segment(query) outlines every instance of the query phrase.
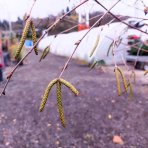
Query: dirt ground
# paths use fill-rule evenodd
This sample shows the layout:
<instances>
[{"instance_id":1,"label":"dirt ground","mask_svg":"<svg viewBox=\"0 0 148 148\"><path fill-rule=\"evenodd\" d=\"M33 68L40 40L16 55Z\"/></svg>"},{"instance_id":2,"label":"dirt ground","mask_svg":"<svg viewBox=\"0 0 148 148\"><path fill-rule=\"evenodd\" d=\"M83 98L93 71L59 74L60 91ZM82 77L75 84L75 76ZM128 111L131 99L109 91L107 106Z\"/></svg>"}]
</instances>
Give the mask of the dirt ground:
<instances>
[{"instance_id":1,"label":"dirt ground","mask_svg":"<svg viewBox=\"0 0 148 148\"><path fill-rule=\"evenodd\" d=\"M0 97L0 148L69 148L148 148L148 76L144 76L142 71L136 71L137 77L137 83L133 87L133 97L130 101L127 94L123 94L121 97L117 97L115 75L114 77L113 67L103 67L104 70L94 69L90 71L88 67L78 64L77 61L73 60L64 74L63 78L71 82L80 91L80 95L76 97L65 87L62 88L64 111L67 125L64 129L60 123L58 116L55 91L55 87L51 91L45 108L41 114L39 111L39 107L44 90L50 81L58 76L67 58L50 55L40 63L38 62L39 56L32 54L28 58L25 65L20 67L14 75L13 78L9 84L5 96ZM113 135L117 135L121 137L124 143L123 145L113 143ZM0 83L0 90L4 86L4 82Z\"/></svg>"}]
</instances>

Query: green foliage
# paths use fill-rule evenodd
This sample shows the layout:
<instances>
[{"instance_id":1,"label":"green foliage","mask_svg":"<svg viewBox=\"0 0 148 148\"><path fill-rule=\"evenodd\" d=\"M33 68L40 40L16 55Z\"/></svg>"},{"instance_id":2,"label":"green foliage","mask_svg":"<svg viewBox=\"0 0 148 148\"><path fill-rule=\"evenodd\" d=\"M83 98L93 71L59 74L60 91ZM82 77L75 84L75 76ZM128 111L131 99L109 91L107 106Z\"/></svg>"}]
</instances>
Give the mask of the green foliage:
<instances>
[{"instance_id":1,"label":"green foliage","mask_svg":"<svg viewBox=\"0 0 148 148\"><path fill-rule=\"evenodd\" d=\"M141 39L135 36L129 36L128 40L129 38L128 45L132 46L131 47L129 51L128 51L130 55L137 55L138 50L140 50L139 55L142 56L148 55L148 52L146 52L140 49L143 49L147 51L148 51L148 45L146 45L143 41L142 43Z\"/></svg>"}]
</instances>

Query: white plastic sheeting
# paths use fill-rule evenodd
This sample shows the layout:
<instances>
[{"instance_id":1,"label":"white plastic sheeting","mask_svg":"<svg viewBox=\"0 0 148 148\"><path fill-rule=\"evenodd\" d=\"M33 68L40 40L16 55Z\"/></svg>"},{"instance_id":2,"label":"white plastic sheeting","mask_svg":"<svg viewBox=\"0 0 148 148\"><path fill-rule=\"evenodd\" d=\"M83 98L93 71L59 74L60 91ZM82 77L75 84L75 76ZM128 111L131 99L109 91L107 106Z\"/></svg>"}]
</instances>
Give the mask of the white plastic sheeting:
<instances>
[{"instance_id":1,"label":"white plastic sheeting","mask_svg":"<svg viewBox=\"0 0 148 148\"><path fill-rule=\"evenodd\" d=\"M127 43L127 39L128 35L135 35L141 36L142 34L138 31L131 29L125 32L127 26L121 23L112 23L112 24L98 27L91 30L80 44L75 53L73 57L74 58L76 58L87 61L87 62L91 62L95 60L104 60L106 64L112 64L114 63L111 51L110 52L109 56L107 56L107 52L112 41L108 38L106 37L111 37L111 38L116 40L121 34L123 39L122 42ZM89 30L85 30L83 31L70 33L68 34L64 34L58 35L55 39L54 36L50 36L43 39L41 41L39 44L39 49L43 50L47 45L51 45L51 52L57 55L65 56L69 57L72 53L76 46L75 43L83 37L83 35ZM125 58L126 54L127 46L122 44L121 43L117 49L115 49L115 58L116 62L121 63L122 61L122 57ZM92 57L90 57L90 54L92 50L96 40L96 39L100 33L100 42L97 47ZM103 26L103 31L100 30ZM147 35L144 35L144 39L145 37Z\"/></svg>"}]
</instances>

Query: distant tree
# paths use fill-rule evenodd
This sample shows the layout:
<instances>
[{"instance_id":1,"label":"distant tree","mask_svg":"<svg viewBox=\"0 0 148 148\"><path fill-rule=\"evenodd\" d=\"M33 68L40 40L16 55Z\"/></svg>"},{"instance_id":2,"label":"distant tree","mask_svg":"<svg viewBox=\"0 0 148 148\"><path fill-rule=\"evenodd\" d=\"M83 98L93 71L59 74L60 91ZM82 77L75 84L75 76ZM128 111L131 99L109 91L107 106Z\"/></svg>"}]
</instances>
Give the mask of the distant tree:
<instances>
[{"instance_id":1,"label":"distant tree","mask_svg":"<svg viewBox=\"0 0 148 148\"><path fill-rule=\"evenodd\" d=\"M21 24L19 25L23 25L23 20L19 17L18 16L16 23Z\"/></svg>"},{"instance_id":2,"label":"distant tree","mask_svg":"<svg viewBox=\"0 0 148 148\"><path fill-rule=\"evenodd\" d=\"M9 24L7 20L3 20L3 24L4 30L8 30L9 28Z\"/></svg>"}]
</instances>

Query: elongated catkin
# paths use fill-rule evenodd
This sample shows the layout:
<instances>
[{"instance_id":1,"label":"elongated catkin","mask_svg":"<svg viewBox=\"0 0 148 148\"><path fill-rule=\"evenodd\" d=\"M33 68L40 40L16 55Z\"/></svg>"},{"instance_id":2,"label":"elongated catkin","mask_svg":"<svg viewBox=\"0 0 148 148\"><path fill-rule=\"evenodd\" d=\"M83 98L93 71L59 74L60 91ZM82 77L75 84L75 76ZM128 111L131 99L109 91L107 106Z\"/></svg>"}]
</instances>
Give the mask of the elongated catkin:
<instances>
[{"instance_id":1,"label":"elongated catkin","mask_svg":"<svg viewBox=\"0 0 148 148\"><path fill-rule=\"evenodd\" d=\"M22 36L19 43L18 47L16 51L15 58L16 60L18 58L23 46L28 33L30 27L31 21L30 17L26 22L25 26L23 30Z\"/></svg>"},{"instance_id":2,"label":"elongated catkin","mask_svg":"<svg viewBox=\"0 0 148 148\"><path fill-rule=\"evenodd\" d=\"M33 46L37 41L37 39L35 27L33 21L31 21L31 26L32 34ZM36 46L34 49L35 54L38 55L38 50Z\"/></svg>"},{"instance_id":3,"label":"elongated catkin","mask_svg":"<svg viewBox=\"0 0 148 148\"><path fill-rule=\"evenodd\" d=\"M96 40L93 48L90 54L90 56L91 58L94 53L99 43L100 39L100 35L99 35Z\"/></svg>"},{"instance_id":4,"label":"elongated catkin","mask_svg":"<svg viewBox=\"0 0 148 148\"><path fill-rule=\"evenodd\" d=\"M95 67L98 62L99 61L94 61L90 67L90 69L93 69Z\"/></svg>"},{"instance_id":5,"label":"elongated catkin","mask_svg":"<svg viewBox=\"0 0 148 148\"><path fill-rule=\"evenodd\" d=\"M39 61L40 63L41 61L44 57L46 53L48 48L50 47L48 45L42 52L42 54Z\"/></svg>"},{"instance_id":6,"label":"elongated catkin","mask_svg":"<svg viewBox=\"0 0 148 148\"><path fill-rule=\"evenodd\" d=\"M49 46L43 56L43 59L45 59L47 55L48 55L50 51L50 47Z\"/></svg>"},{"instance_id":7,"label":"elongated catkin","mask_svg":"<svg viewBox=\"0 0 148 148\"><path fill-rule=\"evenodd\" d=\"M72 84L65 80L61 78L60 79L59 78L60 82L70 89L75 95L78 95L80 93L78 91Z\"/></svg>"},{"instance_id":8,"label":"elongated catkin","mask_svg":"<svg viewBox=\"0 0 148 148\"><path fill-rule=\"evenodd\" d=\"M123 72L121 68L117 67L118 70L121 75L124 87L126 92L128 91L127 83Z\"/></svg>"},{"instance_id":9,"label":"elongated catkin","mask_svg":"<svg viewBox=\"0 0 148 148\"><path fill-rule=\"evenodd\" d=\"M59 116L60 120L63 127L67 126L66 125L64 115L62 102L62 98L61 85L60 81L57 81L56 86L57 84L57 101Z\"/></svg>"},{"instance_id":10,"label":"elongated catkin","mask_svg":"<svg viewBox=\"0 0 148 148\"><path fill-rule=\"evenodd\" d=\"M118 70L116 66L114 72L115 72L116 82L118 95L119 97L121 94L120 82L118 74Z\"/></svg>"},{"instance_id":11,"label":"elongated catkin","mask_svg":"<svg viewBox=\"0 0 148 148\"><path fill-rule=\"evenodd\" d=\"M109 47L107 52L107 56L109 56L109 53L112 47L113 47L114 41L112 41Z\"/></svg>"},{"instance_id":12,"label":"elongated catkin","mask_svg":"<svg viewBox=\"0 0 148 148\"><path fill-rule=\"evenodd\" d=\"M129 94L130 98L133 96L133 92L132 85L133 84L129 83L130 91L130 96Z\"/></svg>"},{"instance_id":13,"label":"elongated catkin","mask_svg":"<svg viewBox=\"0 0 148 148\"><path fill-rule=\"evenodd\" d=\"M39 110L40 112L43 111L44 108L48 98L49 94L50 91L53 86L57 81L57 79L55 79L50 82L45 90L42 100L40 106Z\"/></svg>"}]
</instances>

